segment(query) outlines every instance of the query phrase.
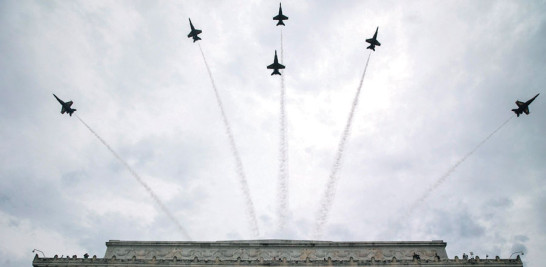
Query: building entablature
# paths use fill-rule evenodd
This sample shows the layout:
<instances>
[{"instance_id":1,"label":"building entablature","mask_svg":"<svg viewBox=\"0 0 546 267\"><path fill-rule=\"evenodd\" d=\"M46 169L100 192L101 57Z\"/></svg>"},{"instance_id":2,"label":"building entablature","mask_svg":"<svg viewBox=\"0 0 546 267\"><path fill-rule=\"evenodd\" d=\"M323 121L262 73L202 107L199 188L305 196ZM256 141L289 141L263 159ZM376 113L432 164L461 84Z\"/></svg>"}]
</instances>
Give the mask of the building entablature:
<instances>
[{"instance_id":1,"label":"building entablature","mask_svg":"<svg viewBox=\"0 0 546 267\"><path fill-rule=\"evenodd\" d=\"M428 266L432 267L449 266L465 266L470 265L474 266L499 267L523 267L522 262L519 256L515 259L501 259L497 257L494 259L479 259L479 257L462 260L458 259L430 260L415 259L411 260L399 260L395 258L388 260L376 260L373 258L369 260L346 260L348 261L327 259L315 261L308 260L300 261L290 261L283 259L273 261L269 261L261 259L251 260L226 260L222 261L218 259L214 260L200 260L196 258L192 260L182 260L175 257L171 259L157 259L154 257L151 259L138 259L134 257L130 259L117 259L115 256L111 258L98 258L95 256L91 258L79 258L75 257L59 258L56 256L53 258L41 258L36 254L33 263L33 267L44 267L54 266L58 267L91 266L113 267L114 266L144 266L165 267L188 266L198 267L213 266L388 266Z\"/></svg>"}]
</instances>

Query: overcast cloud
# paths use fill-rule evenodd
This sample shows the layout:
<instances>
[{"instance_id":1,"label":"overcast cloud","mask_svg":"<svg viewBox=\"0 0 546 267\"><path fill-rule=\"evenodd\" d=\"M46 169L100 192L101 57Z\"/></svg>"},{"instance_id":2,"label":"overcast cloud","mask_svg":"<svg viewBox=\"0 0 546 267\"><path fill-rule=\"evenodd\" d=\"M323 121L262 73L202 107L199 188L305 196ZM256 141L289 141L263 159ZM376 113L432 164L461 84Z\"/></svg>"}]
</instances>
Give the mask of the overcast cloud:
<instances>
[{"instance_id":1,"label":"overcast cloud","mask_svg":"<svg viewBox=\"0 0 546 267\"><path fill-rule=\"evenodd\" d=\"M264 68L273 61L273 52L280 49L280 29L271 18L278 12L277 1L0 1L0 237L0 266L30 266L35 248L44 251L47 257L88 253L103 257L107 240L183 240L183 235L134 177L80 121L65 114L51 93L66 101L73 100L76 113L96 132L141 176L194 240L254 239L234 161L211 83L197 44L188 39L188 16L202 33L200 42L212 72L237 144L263 239L311 239L319 206L369 50L364 40L371 37L378 25L380 46L372 53L338 176L336 194L321 239L337 241L445 240L449 258L471 252L479 256L508 258L514 251L524 251L525 266L540 266L542 252L546 250L546 144L544 140L546 125L546 2L535 1L283 1L283 12L290 18L283 29L289 174L289 193L286 228L279 233L276 202L278 185L280 78ZM510 117L514 117L465 161L415 209L407 210L448 170ZM517 99L524 101L542 92L530 107L531 115L516 117L510 110Z\"/></svg>"}]
</instances>

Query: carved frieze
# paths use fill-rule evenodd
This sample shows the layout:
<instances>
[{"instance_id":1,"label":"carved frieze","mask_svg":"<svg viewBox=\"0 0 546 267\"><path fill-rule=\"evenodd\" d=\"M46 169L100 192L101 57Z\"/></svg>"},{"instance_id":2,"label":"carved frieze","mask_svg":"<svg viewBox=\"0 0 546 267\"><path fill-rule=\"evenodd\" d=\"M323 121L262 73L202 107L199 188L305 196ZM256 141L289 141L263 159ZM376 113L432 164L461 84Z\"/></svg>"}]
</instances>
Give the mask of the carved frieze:
<instances>
[{"instance_id":1,"label":"carved frieze","mask_svg":"<svg viewBox=\"0 0 546 267\"><path fill-rule=\"evenodd\" d=\"M269 240L248 242L243 241L223 242L148 242L114 241L108 242L105 258L110 258L114 256L119 259L130 259L134 256L138 259L150 259L154 256L158 259L171 259L175 257L181 260L217 260L244 260L259 261L260 259L268 261L275 260L301 261L308 260L313 261L329 259L341 261L358 260L369 260L373 258L377 260L390 260L394 258L401 260L411 260L414 254L420 255L420 258L434 260L436 256L446 259L445 242L377 242L373 243L361 242L329 242Z\"/></svg>"}]
</instances>

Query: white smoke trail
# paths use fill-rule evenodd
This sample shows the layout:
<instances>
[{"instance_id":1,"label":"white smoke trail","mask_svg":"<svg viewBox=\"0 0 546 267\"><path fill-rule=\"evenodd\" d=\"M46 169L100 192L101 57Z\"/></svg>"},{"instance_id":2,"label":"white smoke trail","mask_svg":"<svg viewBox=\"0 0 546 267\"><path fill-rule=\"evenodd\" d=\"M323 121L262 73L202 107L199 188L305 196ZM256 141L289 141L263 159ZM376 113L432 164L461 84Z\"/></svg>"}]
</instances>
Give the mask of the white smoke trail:
<instances>
[{"instance_id":1,"label":"white smoke trail","mask_svg":"<svg viewBox=\"0 0 546 267\"><path fill-rule=\"evenodd\" d=\"M192 240L190 236L184 228L180 223L162 202L159 198L153 191L148 184L146 184L143 180L115 151L107 144L105 140L100 137L95 131L76 114L76 116L82 124L86 126L90 132L94 134L101 143L117 158L120 163L122 163L133 176L145 189L160 208L178 228L186 240Z\"/></svg>"},{"instance_id":2,"label":"white smoke trail","mask_svg":"<svg viewBox=\"0 0 546 267\"><path fill-rule=\"evenodd\" d=\"M288 205L288 157L287 153L288 147L287 137L285 103L285 86L284 71L282 71L281 80L280 105L280 125L279 161L278 196L278 205L277 209L278 217L278 231L281 233L284 229L287 221ZM282 28L281 30L281 62L284 63L283 57L284 53L283 46L283 41Z\"/></svg>"},{"instance_id":3,"label":"white smoke trail","mask_svg":"<svg viewBox=\"0 0 546 267\"><path fill-rule=\"evenodd\" d=\"M406 212L402 218L403 220L407 218L413 211L429 197L431 193L436 190L439 186L443 184L450 175L454 172L457 167L461 164L475 152L495 134L507 124L514 116L510 116L510 117L479 143L469 152L465 155L450 168L431 185L427 189L420 198L415 201Z\"/></svg>"},{"instance_id":4,"label":"white smoke trail","mask_svg":"<svg viewBox=\"0 0 546 267\"><path fill-rule=\"evenodd\" d=\"M233 156L235 161L236 167L236 171L239 178L240 186L244 196L246 205L246 210L249 223L252 232L255 237L259 237L259 230L253 202L251 197L250 192L247 181L237 147L232 133L231 128L224 110L223 104L221 100L212 74L203 51L199 43L198 43L200 51L202 56L213 87L217 102L221 112L223 122L225 126L225 131L228 136Z\"/></svg>"},{"instance_id":5,"label":"white smoke trail","mask_svg":"<svg viewBox=\"0 0 546 267\"><path fill-rule=\"evenodd\" d=\"M319 239L322 235L324 226L328 218L335 196L336 184L338 179L337 174L340 168L341 164L346 141L347 141L351 128L353 117L358 104L359 97L371 55L371 51L370 51L355 97L352 106L342 137L339 143L337 153L327 184L318 213L314 233L314 238Z\"/></svg>"}]
</instances>

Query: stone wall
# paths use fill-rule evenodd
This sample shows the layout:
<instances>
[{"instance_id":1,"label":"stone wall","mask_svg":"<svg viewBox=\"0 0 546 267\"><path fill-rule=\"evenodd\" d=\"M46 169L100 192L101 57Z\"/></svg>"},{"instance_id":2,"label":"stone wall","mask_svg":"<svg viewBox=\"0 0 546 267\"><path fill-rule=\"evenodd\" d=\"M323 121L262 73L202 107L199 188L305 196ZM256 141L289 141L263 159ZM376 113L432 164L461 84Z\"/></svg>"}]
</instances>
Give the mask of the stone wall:
<instances>
[{"instance_id":1,"label":"stone wall","mask_svg":"<svg viewBox=\"0 0 546 267\"><path fill-rule=\"evenodd\" d=\"M461 259L457 257L453 259L448 259L445 248L447 243L441 241L411 242L339 242L317 241L276 240L197 242L164 242L122 241L112 240L106 243L107 249L104 258L90 257L86 254L84 258L72 257L60 258L56 255L52 258L41 258L36 254L33 263L33 267L97 267L132 266L165 267L177 267L189 266L194 267L227 266L307 266L425 266L429 267L452 266L460 266L523 267L522 261L518 255L516 259L501 259L497 256L493 259L482 259L478 257Z\"/></svg>"}]
</instances>

